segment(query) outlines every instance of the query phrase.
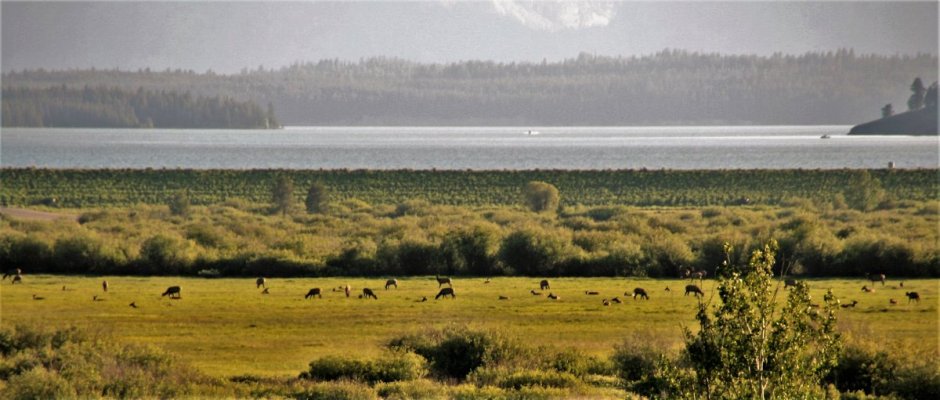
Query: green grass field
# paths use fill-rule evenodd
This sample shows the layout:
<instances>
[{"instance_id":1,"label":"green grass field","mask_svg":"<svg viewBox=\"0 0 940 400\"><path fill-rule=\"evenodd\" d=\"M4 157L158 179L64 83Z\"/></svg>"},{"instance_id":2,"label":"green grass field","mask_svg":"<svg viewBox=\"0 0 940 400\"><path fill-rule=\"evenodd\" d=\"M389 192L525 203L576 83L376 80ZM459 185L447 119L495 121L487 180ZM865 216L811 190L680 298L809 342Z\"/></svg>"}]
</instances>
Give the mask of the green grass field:
<instances>
[{"instance_id":1,"label":"green grass field","mask_svg":"<svg viewBox=\"0 0 940 400\"><path fill-rule=\"evenodd\" d=\"M270 294L262 295L252 279L212 279L169 277L97 277L25 275L23 284L12 285L8 279L0 284L0 323L4 328L24 323L46 326L76 326L128 342L155 344L208 374L223 377L245 374L295 376L314 358L331 354L368 358L379 354L390 337L453 324L500 329L531 344L575 348L591 354L606 356L623 340L639 340L677 350L682 344L682 326L695 327L694 314L696 300L681 291L689 281L610 278L552 278L550 291L562 297L556 302L528 292L538 288L539 278L494 278L488 285L483 278L454 279L457 299L434 300L438 285L432 276L400 279L400 289L383 290L384 280L358 278L298 279L268 279ZM839 311L840 330L855 340L898 342L915 351L936 355L938 350L938 279L911 280L876 285L874 293L862 293L861 286L872 284L863 280L830 279L809 281L814 300L819 300L826 289L831 287L843 303L858 300L858 307ZM639 286L650 292L650 301L632 300L623 293ZM172 300L159 296L169 285L182 285L182 300ZM303 295L313 286L324 289L323 298L304 300ZM362 287L375 289L379 300L357 299ZM351 299L331 289L347 283L354 288ZM908 304L904 291L918 291L922 301ZM715 281L704 281L705 299L712 297ZM602 299L619 296L625 303L602 306ZM104 294L100 284L106 278L111 289ZM586 295L586 290L599 291L600 295ZM509 296L510 300L498 300L499 295ZM891 305L888 299L897 299L898 305ZM428 302L417 301L426 295Z\"/></svg>"}]
</instances>

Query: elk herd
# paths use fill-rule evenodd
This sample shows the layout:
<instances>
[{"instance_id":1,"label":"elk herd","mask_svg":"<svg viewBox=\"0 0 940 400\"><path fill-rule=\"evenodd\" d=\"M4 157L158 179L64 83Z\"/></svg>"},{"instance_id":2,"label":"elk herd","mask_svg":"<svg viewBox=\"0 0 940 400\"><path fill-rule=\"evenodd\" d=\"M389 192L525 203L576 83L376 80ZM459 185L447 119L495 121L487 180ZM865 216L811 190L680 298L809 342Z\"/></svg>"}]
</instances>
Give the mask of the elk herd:
<instances>
[{"instance_id":1,"label":"elk herd","mask_svg":"<svg viewBox=\"0 0 940 400\"><path fill-rule=\"evenodd\" d=\"M707 275L707 271L697 271L689 269L683 269L680 273L680 277L690 279L691 283L685 286L684 296L691 294L696 298L704 297L705 293L700 287ZM452 278L436 275L435 279L438 284L438 292L434 297L435 301L444 297L457 298ZM864 278L872 283L872 288L865 284L860 291L867 293L875 293L874 283L880 282L882 287L886 287L886 275L867 273ZM17 268L4 273L0 282L9 278L12 284L23 284L22 270ZM624 292L624 296L628 296L634 299L650 300L650 293L642 287L637 287L630 291ZM539 290L532 289L528 292L534 296L543 296L544 292L553 289L548 279L542 279L538 284ZM181 299L181 286L170 286L161 294L161 298ZM263 289L262 294L270 294L267 278L259 276L255 281L256 289ZM304 296L305 300L313 298L323 298L323 292L320 287L308 289ZM343 293L347 298L352 296L352 288L348 283L331 289L335 293ZM370 288L362 288L359 299L379 299L374 290ZM904 292L909 304L913 302L919 303L921 297L919 293L914 291ZM400 282L396 279L392 278L385 281L384 288L387 292L390 288L398 289ZM624 303L618 296L609 299L605 298L600 302L604 306ZM783 279L784 289L795 287L801 283L791 278ZM841 304L842 309L855 308L859 303L856 299L849 303ZM546 298L553 301L561 300L561 296L553 292L548 292ZM599 296L602 292L588 289L583 292L588 296ZM109 281L105 280L101 282L102 291L107 293L109 289ZM509 301L511 297L502 293L497 300ZM902 281L896 286L891 286L890 289L900 289L905 287ZM45 297L32 294L33 300L44 300ZM899 305L896 299L890 298L889 305ZM428 302L428 296L423 296L418 302ZM99 296L95 295L93 301L104 301ZM139 308L134 301L129 305L133 308ZM483 284L491 284L490 278L486 278ZM665 287L664 293L671 294L669 287ZM74 290L62 286L63 291ZM699 283L695 284L696 279Z\"/></svg>"}]
</instances>

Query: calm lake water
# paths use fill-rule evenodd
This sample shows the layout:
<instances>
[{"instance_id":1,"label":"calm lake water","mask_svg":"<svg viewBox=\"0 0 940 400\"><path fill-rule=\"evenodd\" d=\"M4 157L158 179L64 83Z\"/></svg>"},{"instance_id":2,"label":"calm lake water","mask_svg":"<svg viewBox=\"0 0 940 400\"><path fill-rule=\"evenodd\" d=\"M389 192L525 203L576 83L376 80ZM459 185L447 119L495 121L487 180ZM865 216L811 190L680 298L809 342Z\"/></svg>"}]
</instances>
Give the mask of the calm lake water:
<instances>
[{"instance_id":1,"label":"calm lake water","mask_svg":"<svg viewBox=\"0 0 940 400\"><path fill-rule=\"evenodd\" d=\"M4 167L104 168L197 168L247 169L256 168L327 169L343 168L398 169L626 169L649 168L653 169L850 168L883 168L893 161L899 168L938 167L940 141L938 137L845 136L850 126L751 126L711 127L585 127L581 128L379 127L291 127L281 130L173 130L4 128L0 133L0 164ZM529 128L538 134L527 134ZM832 138L820 139L825 134Z\"/></svg>"}]
</instances>

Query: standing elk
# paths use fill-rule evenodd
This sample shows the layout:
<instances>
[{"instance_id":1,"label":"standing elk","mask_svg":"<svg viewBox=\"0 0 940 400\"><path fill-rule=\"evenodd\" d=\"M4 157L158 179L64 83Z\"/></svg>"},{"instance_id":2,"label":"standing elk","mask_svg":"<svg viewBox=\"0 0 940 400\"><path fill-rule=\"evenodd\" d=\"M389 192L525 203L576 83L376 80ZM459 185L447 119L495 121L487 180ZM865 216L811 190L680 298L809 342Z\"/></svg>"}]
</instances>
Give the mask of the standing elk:
<instances>
[{"instance_id":1,"label":"standing elk","mask_svg":"<svg viewBox=\"0 0 940 400\"><path fill-rule=\"evenodd\" d=\"M644 290L646 289L641 288L637 287L639 288L635 288L633 292L633 297L635 301L638 296L639 296L645 299L645 300L649 300L648 293Z\"/></svg>"},{"instance_id":2,"label":"standing elk","mask_svg":"<svg viewBox=\"0 0 940 400\"><path fill-rule=\"evenodd\" d=\"M378 299L374 292L369 288L363 288L362 293L363 298L370 298L370 297L377 300Z\"/></svg>"},{"instance_id":3,"label":"standing elk","mask_svg":"<svg viewBox=\"0 0 940 400\"><path fill-rule=\"evenodd\" d=\"M315 296L321 298L322 300L321 289L319 288L311 288L307 293L304 298L304 299L308 299Z\"/></svg>"},{"instance_id":4,"label":"standing elk","mask_svg":"<svg viewBox=\"0 0 940 400\"><path fill-rule=\"evenodd\" d=\"M916 292L906 292L905 294L908 298L909 300L909 304L911 301L915 301L919 303L920 297L918 293Z\"/></svg>"},{"instance_id":5,"label":"standing elk","mask_svg":"<svg viewBox=\"0 0 940 400\"><path fill-rule=\"evenodd\" d=\"M397 279L388 279L385 284L385 290L389 290L387 289L391 286L394 286L397 290L398 286L398 282Z\"/></svg>"},{"instance_id":6,"label":"standing elk","mask_svg":"<svg viewBox=\"0 0 940 400\"><path fill-rule=\"evenodd\" d=\"M346 284L344 287L344 291L347 298L349 298L351 294L351 289L350 285Z\"/></svg>"},{"instance_id":7,"label":"standing elk","mask_svg":"<svg viewBox=\"0 0 940 400\"><path fill-rule=\"evenodd\" d=\"M266 285L266 280L264 277L260 277L256 279L256 288L260 288L264 287L266 288L265 283Z\"/></svg>"},{"instance_id":8,"label":"standing elk","mask_svg":"<svg viewBox=\"0 0 940 400\"><path fill-rule=\"evenodd\" d=\"M704 296L704 292L697 286L695 285L687 285L685 288L685 293L686 297L689 293L693 293L696 296Z\"/></svg>"},{"instance_id":9,"label":"standing elk","mask_svg":"<svg viewBox=\"0 0 940 400\"><path fill-rule=\"evenodd\" d=\"M169 298L174 299L172 298L179 299L180 299L181 290L181 286L170 286L162 293L161 297L169 296Z\"/></svg>"},{"instance_id":10,"label":"standing elk","mask_svg":"<svg viewBox=\"0 0 940 400\"><path fill-rule=\"evenodd\" d=\"M452 283L451 278L447 277L443 278L438 275L436 275L436 279L439 284L439 289L444 284L446 284L452 287Z\"/></svg>"},{"instance_id":11,"label":"standing elk","mask_svg":"<svg viewBox=\"0 0 940 400\"><path fill-rule=\"evenodd\" d=\"M886 278L887 277L883 274L874 274L868 273L867 275L866 273L866 278L872 282L874 285L874 283L880 281L884 287L885 284Z\"/></svg>"},{"instance_id":12,"label":"standing elk","mask_svg":"<svg viewBox=\"0 0 940 400\"><path fill-rule=\"evenodd\" d=\"M107 280L103 280L102 284L102 288L104 292L108 292L109 285Z\"/></svg>"},{"instance_id":13,"label":"standing elk","mask_svg":"<svg viewBox=\"0 0 940 400\"><path fill-rule=\"evenodd\" d=\"M443 296L451 296L452 300L456 298L453 288L442 288L439 292L435 297L435 301L436 300Z\"/></svg>"},{"instance_id":14,"label":"standing elk","mask_svg":"<svg viewBox=\"0 0 940 400\"><path fill-rule=\"evenodd\" d=\"M11 284L21 283L22 285L22 277L19 273L12 277Z\"/></svg>"},{"instance_id":15,"label":"standing elk","mask_svg":"<svg viewBox=\"0 0 940 400\"><path fill-rule=\"evenodd\" d=\"M541 280L540 283L540 290L545 290L550 289L550 285L548 280Z\"/></svg>"}]
</instances>

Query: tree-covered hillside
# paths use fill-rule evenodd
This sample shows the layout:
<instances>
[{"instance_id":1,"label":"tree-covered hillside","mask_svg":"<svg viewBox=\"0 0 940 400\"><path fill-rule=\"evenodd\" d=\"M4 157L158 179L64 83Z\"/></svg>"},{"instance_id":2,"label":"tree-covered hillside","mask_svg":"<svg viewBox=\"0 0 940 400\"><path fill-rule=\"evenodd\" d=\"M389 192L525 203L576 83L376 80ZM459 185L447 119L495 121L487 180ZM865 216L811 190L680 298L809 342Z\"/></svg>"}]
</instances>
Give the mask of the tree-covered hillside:
<instances>
[{"instance_id":1,"label":"tree-covered hillside","mask_svg":"<svg viewBox=\"0 0 940 400\"><path fill-rule=\"evenodd\" d=\"M274 128L278 126L271 107L266 111L253 102L236 100L229 97L217 95L213 97L193 96L188 92L184 93L138 89L134 91L105 86L74 88L63 85L44 88L4 87L2 91L2 127L111 127L204 128Z\"/></svg>"},{"instance_id":2,"label":"tree-covered hillside","mask_svg":"<svg viewBox=\"0 0 940 400\"><path fill-rule=\"evenodd\" d=\"M550 63L499 63L488 61L468 61L446 64L423 64L396 59L374 58L351 62L324 60L270 70L259 68L232 75L177 70L157 71L80 70L58 71L33 70L3 74L3 84L28 87L117 85L125 89L187 91L206 96L226 96L274 106L282 123L290 125L457 125L623 125L670 124L852 124L876 118L886 101L903 104L903 94L896 89L907 86L914 76L936 81L938 60L932 55L902 56L856 55L852 50L798 55L777 54L770 56L703 54L669 50L643 57L606 57L583 54L576 58Z\"/></svg>"}]
</instances>

